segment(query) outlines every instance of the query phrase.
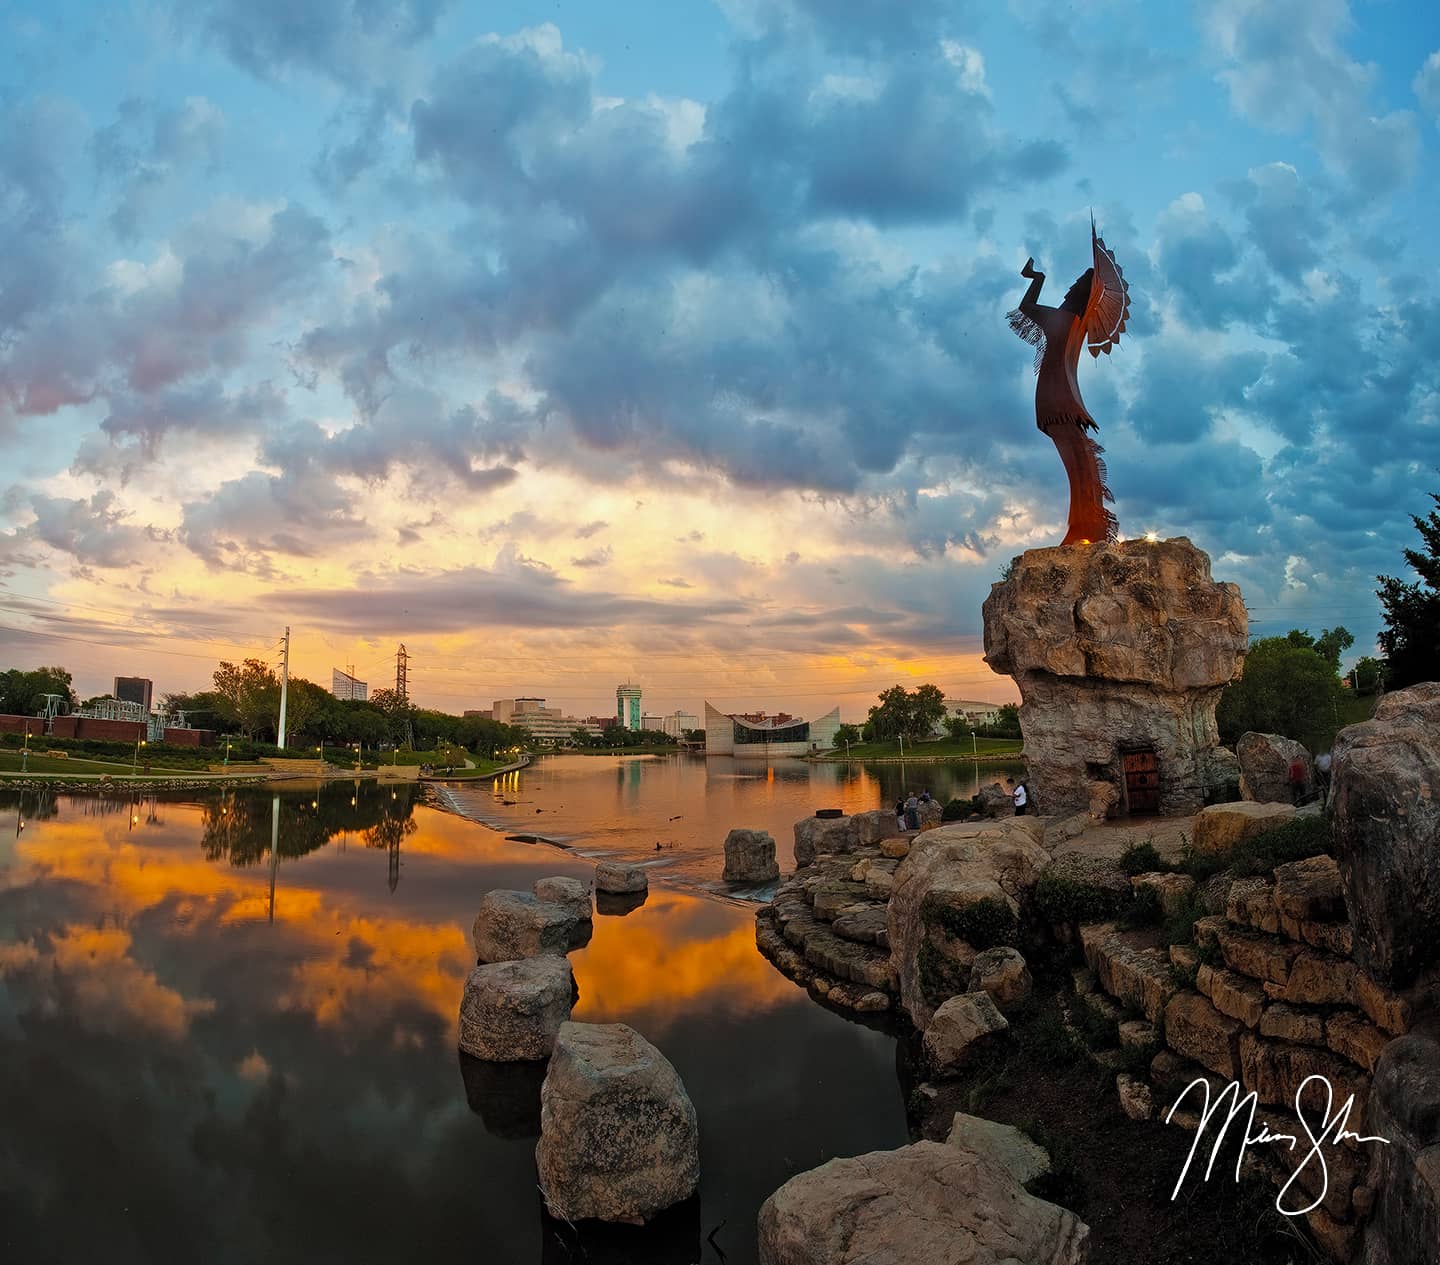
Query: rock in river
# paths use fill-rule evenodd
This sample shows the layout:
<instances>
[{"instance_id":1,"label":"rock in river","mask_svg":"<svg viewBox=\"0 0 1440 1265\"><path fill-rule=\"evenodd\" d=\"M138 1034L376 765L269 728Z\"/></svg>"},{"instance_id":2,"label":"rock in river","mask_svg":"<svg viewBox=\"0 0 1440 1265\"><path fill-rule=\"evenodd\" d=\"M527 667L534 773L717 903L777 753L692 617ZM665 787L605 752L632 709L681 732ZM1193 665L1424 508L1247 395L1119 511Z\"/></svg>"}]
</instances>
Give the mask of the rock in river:
<instances>
[{"instance_id":1,"label":"rock in river","mask_svg":"<svg viewBox=\"0 0 1440 1265\"><path fill-rule=\"evenodd\" d=\"M542 1090L541 1135L536 1154L542 1192L550 1215L570 1221L588 1219L639 1224L694 1194L699 1180L698 1131L695 1110L676 1071L662 1053L626 1024L562 1024Z\"/></svg>"},{"instance_id":2,"label":"rock in river","mask_svg":"<svg viewBox=\"0 0 1440 1265\"><path fill-rule=\"evenodd\" d=\"M536 880L532 890L537 899L564 907L574 916L581 919L591 919L593 910L589 887L579 879L559 876L553 876Z\"/></svg>"},{"instance_id":3,"label":"rock in river","mask_svg":"<svg viewBox=\"0 0 1440 1265\"><path fill-rule=\"evenodd\" d=\"M597 892L612 894L634 894L648 891L648 879L645 868L641 866L609 861L603 861L596 864L595 883Z\"/></svg>"},{"instance_id":4,"label":"rock in river","mask_svg":"<svg viewBox=\"0 0 1440 1265\"><path fill-rule=\"evenodd\" d=\"M738 828L730 831L724 842L725 861L723 879L728 882L765 883L779 878L779 868L776 856L776 842L769 832Z\"/></svg>"},{"instance_id":5,"label":"rock in river","mask_svg":"<svg viewBox=\"0 0 1440 1265\"><path fill-rule=\"evenodd\" d=\"M476 1058L496 1062L545 1059L549 1057L561 1024L570 1017L574 978L567 958L548 955L476 966L468 977L460 1010L460 1048Z\"/></svg>"},{"instance_id":6,"label":"rock in river","mask_svg":"<svg viewBox=\"0 0 1440 1265\"><path fill-rule=\"evenodd\" d=\"M472 930L475 951L480 962L493 963L553 954L563 955L585 940L590 924L589 918L578 918L566 907L538 899L534 894L504 890L492 890L483 897Z\"/></svg>"}]
</instances>

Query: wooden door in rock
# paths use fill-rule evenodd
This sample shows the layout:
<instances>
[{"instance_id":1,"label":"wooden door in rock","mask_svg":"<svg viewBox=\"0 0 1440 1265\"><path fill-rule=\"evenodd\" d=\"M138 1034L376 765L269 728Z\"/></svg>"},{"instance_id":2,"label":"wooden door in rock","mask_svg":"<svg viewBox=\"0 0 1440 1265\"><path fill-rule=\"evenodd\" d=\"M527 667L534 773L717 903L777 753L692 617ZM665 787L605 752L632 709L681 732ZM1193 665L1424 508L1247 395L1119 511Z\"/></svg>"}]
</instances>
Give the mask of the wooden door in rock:
<instances>
[{"instance_id":1,"label":"wooden door in rock","mask_svg":"<svg viewBox=\"0 0 1440 1265\"><path fill-rule=\"evenodd\" d=\"M1160 793L1158 759L1154 750L1148 749L1129 750L1122 752L1122 763L1125 780L1125 796L1126 808L1129 815L1149 815L1158 814L1160 805Z\"/></svg>"}]
</instances>

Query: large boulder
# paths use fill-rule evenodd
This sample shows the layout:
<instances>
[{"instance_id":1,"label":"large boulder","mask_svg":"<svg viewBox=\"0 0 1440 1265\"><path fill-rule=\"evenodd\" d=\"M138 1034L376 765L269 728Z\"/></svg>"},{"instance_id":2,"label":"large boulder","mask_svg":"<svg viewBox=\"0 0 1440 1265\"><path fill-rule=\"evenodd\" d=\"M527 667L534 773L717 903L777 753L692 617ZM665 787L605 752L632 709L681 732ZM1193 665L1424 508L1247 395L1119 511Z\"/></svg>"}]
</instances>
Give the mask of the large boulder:
<instances>
[{"instance_id":1,"label":"large boulder","mask_svg":"<svg viewBox=\"0 0 1440 1265\"><path fill-rule=\"evenodd\" d=\"M1028 550L1014 561L1008 578L993 586L983 606L985 658L994 671L1014 677L1022 697L1020 717L1031 798L1040 813L1089 810L1098 779L1124 787L1122 748L1150 748L1158 759L1160 812L1179 815L1197 812L1213 789L1219 740L1214 711L1225 685L1239 677L1248 642L1248 619L1238 587L1213 581L1208 556L1184 537L1160 542L1140 540Z\"/></svg>"},{"instance_id":2,"label":"large boulder","mask_svg":"<svg viewBox=\"0 0 1440 1265\"><path fill-rule=\"evenodd\" d=\"M964 939L965 911L985 900L1016 913L1050 859L1042 844L1045 824L1036 817L1013 817L996 821L944 825L916 836L910 852L897 868L888 908L888 935L903 1006L918 1029L927 1027L935 1007L951 996L967 991L977 948Z\"/></svg>"},{"instance_id":3,"label":"large boulder","mask_svg":"<svg viewBox=\"0 0 1440 1265\"><path fill-rule=\"evenodd\" d=\"M1427 683L1386 695L1377 705L1371 720L1341 730L1334 747L1331 799L1345 899L1354 934L1354 956L1377 980L1403 987L1440 960L1440 749L1440 684Z\"/></svg>"},{"instance_id":4,"label":"large boulder","mask_svg":"<svg viewBox=\"0 0 1440 1265\"><path fill-rule=\"evenodd\" d=\"M1297 810L1289 803L1239 801L1212 805L1203 809L1195 818L1192 845L1197 853L1209 855L1226 855L1242 842L1293 819Z\"/></svg>"},{"instance_id":5,"label":"large boulder","mask_svg":"<svg viewBox=\"0 0 1440 1265\"><path fill-rule=\"evenodd\" d=\"M1008 1170L1018 1183L1024 1186L1052 1171L1051 1159L1046 1150L1014 1126L963 1113L955 1113L946 1144L965 1150L989 1153L995 1160Z\"/></svg>"},{"instance_id":6,"label":"large boulder","mask_svg":"<svg viewBox=\"0 0 1440 1265\"><path fill-rule=\"evenodd\" d=\"M999 818L1014 815L1015 805L1013 795L998 782L994 782L980 788L976 796L980 812L986 817Z\"/></svg>"},{"instance_id":7,"label":"large boulder","mask_svg":"<svg viewBox=\"0 0 1440 1265\"><path fill-rule=\"evenodd\" d=\"M574 987L571 966L565 957L550 955L476 966L468 976L460 1009L459 1048L476 1058L496 1062L548 1059L561 1024L570 1017Z\"/></svg>"},{"instance_id":8,"label":"large boulder","mask_svg":"<svg viewBox=\"0 0 1440 1265\"><path fill-rule=\"evenodd\" d=\"M1374 1197L1373 1213L1366 1226L1361 1257L1365 1265L1421 1265L1434 1260L1433 1252L1440 1239L1440 1041L1434 1031L1413 1033L1389 1043L1378 1061L1369 1102L1370 1110L1363 1133L1387 1138L1389 1145L1373 1144L1378 1153L1371 1181Z\"/></svg>"},{"instance_id":9,"label":"large boulder","mask_svg":"<svg viewBox=\"0 0 1440 1265\"><path fill-rule=\"evenodd\" d=\"M738 828L729 832L724 842L725 864L722 878L728 882L765 883L779 878L775 839L767 832Z\"/></svg>"},{"instance_id":10,"label":"large boulder","mask_svg":"<svg viewBox=\"0 0 1440 1265\"><path fill-rule=\"evenodd\" d=\"M946 1077L958 1074L985 1048L1003 1037L1010 1026L988 993L982 991L953 996L936 1009L924 1034L923 1045L930 1069L937 1076Z\"/></svg>"},{"instance_id":11,"label":"large boulder","mask_svg":"<svg viewBox=\"0 0 1440 1265\"><path fill-rule=\"evenodd\" d=\"M820 853L841 853L852 852L862 846L860 822L857 817L823 817L811 816L797 821L794 826L794 860L797 868L809 867Z\"/></svg>"},{"instance_id":12,"label":"large boulder","mask_svg":"<svg viewBox=\"0 0 1440 1265\"><path fill-rule=\"evenodd\" d=\"M541 1095L541 1138L535 1150L541 1189L550 1215L566 1220L596 1219L613 1222L642 1223L694 1194L699 1182L698 1128L694 1107L676 1071L662 1053L627 1025L565 1023L560 1028Z\"/></svg>"},{"instance_id":13,"label":"large boulder","mask_svg":"<svg viewBox=\"0 0 1440 1265\"><path fill-rule=\"evenodd\" d=\"M1297 758L1303 760L1306 770L1304 788L1307 792L1314 783L1314 769L1310 754L1304 746L1296 741L1278 734L1247 732L1239 740L1235 748L1240 770L1240 792L1243 800L1291 804L1293 797L1289 776L1290 764Z\"/></svg>"},{"instance_id":14,"label":"large boulder","mask_svg":"<svg viewBox=\"0 0 1440 1265\"><path fill-rule=\"evenodd\" d=\"M648 892L648 876L643 866L611 861L597 862L595 874L595 885L597 893L604 893L608 895L632 895Z\"/></svg>"},{"instance_id":15,"label":"large boulder","mask_svg":"<svg viewBox=\"0 0 1440 1265\"><path fill-rule=\"evenodd\" d=\"M762 1265L935 1265L939 1262L963 1262L967 1265L1013 1265L1043 1262L1047 1265L1079 1265L1087 1259L1088 1228L1068 1211L1027 1193L1007 1165L978 1134L945 1143L921 1142L895 1150L833 1160L789 1180L764 1203L759 1213L759 1258Z\"/></svg>"},{"instance_id":16,"label":"large boulder","mask_svg":"<svg viewBox=\"0 0 1440 1265\"><path fill-rule=\"evenodd\" d=\"M589 918L579 918L566 907L539 899L531 893L496 889L483 895L472 929L472 938L477 957L481 963L495 963L550 954L564 955L583 940Z\"/></svg>"},{"instance_id":17,"label":"large boulder","mask_svg":"<svg viewBox=\"0 0 1440 1265\"><path fill-rule=\"evenodd\" d=\"M593 908L590 889L583 881L574 878L559 876L540 878L534 884L532 890L537 899L564 907L575 917L583 920L592 918Z\"/></svg>"}]
</instances>

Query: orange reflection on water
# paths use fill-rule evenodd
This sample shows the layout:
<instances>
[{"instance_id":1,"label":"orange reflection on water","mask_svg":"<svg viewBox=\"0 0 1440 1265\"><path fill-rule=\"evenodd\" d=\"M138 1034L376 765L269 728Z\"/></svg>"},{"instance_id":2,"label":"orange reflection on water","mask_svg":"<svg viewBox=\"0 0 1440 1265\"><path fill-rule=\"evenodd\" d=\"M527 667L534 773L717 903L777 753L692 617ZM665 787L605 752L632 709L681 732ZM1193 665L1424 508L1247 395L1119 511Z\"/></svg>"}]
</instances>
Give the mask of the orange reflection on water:
<instances>
[{"instance_id":1,"label":"orange reflection on water","mask_svg":"<svg viewBox=\"0 0 1440 1265\"><path fill-rule=\"evenodd\" d=\"M637 1011L675 1009L676 1003L702 1000L734 1010L760 1011L798 998L797 988L760 957L755 947L752 913L689 895L652 890L643 908L623 918L597 917L593 942L570 957L581 996L576 1018L603 1023Z\"/></svg>"}]
</instances>

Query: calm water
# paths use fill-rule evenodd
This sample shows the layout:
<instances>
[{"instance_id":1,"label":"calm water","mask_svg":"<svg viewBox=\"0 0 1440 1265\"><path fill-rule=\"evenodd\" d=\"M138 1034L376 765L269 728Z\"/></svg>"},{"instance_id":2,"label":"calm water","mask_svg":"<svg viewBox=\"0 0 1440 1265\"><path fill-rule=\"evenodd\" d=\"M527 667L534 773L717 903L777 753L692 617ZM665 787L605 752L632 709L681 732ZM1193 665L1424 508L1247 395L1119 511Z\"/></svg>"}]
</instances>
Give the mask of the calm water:
<instances>
[{"instance_id":1,"label":"calm water","mask_svg":"<svg viewBox=\"0 0 1440 1265\"><path fill-rule=\"evenodd\" d=\"M481 785L450 784L439 795L453 811L511 834L531 834L562 843L583 857L622 856L651 864L653 880L687 890L728 892L721 882L724 837L734 826L768 830L775 837L782 870L793 869L793 824L825 806L856 812L893 804L911 789L926 789L942 800L971 797L981 785L1020 773L1022 764L814 764L799 760L757 761L695 756L625 757L558 756L544 759L521 771Z\"/></svg>"},{"instance_id":2,"label":"calm water","mask_svg":"<svg viewBox=\"0 0 1440 1265\"><path fill-rule=\"evenodd\" d=\"M906 1142L904 1059L894 1038L821 1009L757 956L750 910L686 889L713 880L725 831L738 823L773 829L788 860L789 824L816 806L870 807L896 794L900 770L793 766L750 770L726 761L574 759L544 762L492 796L476 786L453 793L474 812L571 840L573 850L513 842L458 816L413 803L413 791L342 782L316 790L122 802L0 794L0 1260L29 1262L407 1262L430 1258L522 1263L571 1261L753 1262L758 1204L790 1175L831 1158ZM492 887L527 887L542 874L589 875L581 849L641 852L658 838L677 842L645 905L623 917L597 917L592 942L571 956L580 991L577 1020L629 1022L662 1049L681 1073L700 1115L701 1198L637 1243L576 1245L570 1229L544 1220L534 1174L539 1071L491 1068L457 1055L456 1013L470 965L469 926L481 894ZM965 792L951 771L930 767L922 776L935 793Z\"/></svg>"}]
</instances>

